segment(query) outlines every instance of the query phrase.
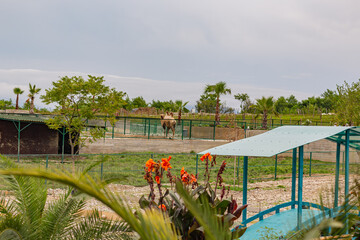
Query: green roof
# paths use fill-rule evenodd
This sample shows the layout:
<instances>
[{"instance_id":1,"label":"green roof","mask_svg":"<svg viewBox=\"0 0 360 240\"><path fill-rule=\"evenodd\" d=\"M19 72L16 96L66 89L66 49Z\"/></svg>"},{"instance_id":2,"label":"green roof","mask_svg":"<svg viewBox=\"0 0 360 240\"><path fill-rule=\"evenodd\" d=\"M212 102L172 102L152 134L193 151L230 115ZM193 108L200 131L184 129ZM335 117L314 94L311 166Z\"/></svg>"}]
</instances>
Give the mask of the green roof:
<instances>
[{"instance_id":1,"label":"green roof","mask_svg":"<svg viewBox=\"0 0 360 240\"><path fill-rule=\"evenodd\" d=\"M343 144L345 140L345 131L349 129L351 130L350 137L350 147L360 150L360 129L353 127L322 126L321 126L283 126L255 136L243 139L206 150L199 153L202 154L209 152L213 155L245 156L268 157L273 156L304 145L313 142L323 139L327 139L332 141L339 142Z\"/></svg>"},{"instance_id":2,"label":"green roof","mask_svg":"<svg viewBox=\"0 0 360 240\"><path fill-rule=\"evenodd\" d=\"M27 114L14 114L4 113L0 113L0 120L16 121L25 122L43 123L49 118L44 117L43 115Z\"/></svg>"}]
</instances>

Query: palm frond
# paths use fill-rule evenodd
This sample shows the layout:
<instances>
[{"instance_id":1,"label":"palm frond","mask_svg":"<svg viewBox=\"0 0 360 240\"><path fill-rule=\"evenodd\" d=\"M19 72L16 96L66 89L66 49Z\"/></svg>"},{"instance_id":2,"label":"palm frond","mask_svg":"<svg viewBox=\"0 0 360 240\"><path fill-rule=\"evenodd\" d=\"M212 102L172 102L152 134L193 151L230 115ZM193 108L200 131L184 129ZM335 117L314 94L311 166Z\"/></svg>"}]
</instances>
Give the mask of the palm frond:
<instances>
[{"instance_id":1,"label":"palm frond","mask_svg":"<svg viewBox=\"0 0 360 240\"><path fill-rule=\"evenodd\" d=\"M139 234L140 238L145 240L164 239L177 239L177 235L172 231L171 237L169 234L168 224L165 222L160 226L166 228L161 230L157 229L159 236L156 238L152 238L147 230L153 228L153 224L147 221L149 217L140 212L135 216L130 207L126 205L121 197L117 194L115 194L103 186L86 174L80 180L78 176L75 176L68 172L59 172L61 171L51 172L39 169L9 169L7 170L0 170L0 174L6 175L25 176L42 178L58 182L75 188L84 193L85 193L101 202L112 210L126 222L127 222L132 229ZM150 213L158 222L165 221L163 217L159 218L155 213ZM168 233L165 235L162 233Z\"/></svg>"},{"instance_id":2,"label":"palm frond","mask_svg":"<svg viewBox=\"0 0 360 240\"><path fill-rule=\"evenodd\" d=\"M121 239L126 238L127 235L124 233L132 232L126 222L121 221L117 221L105 219L102 218L99 211L95 209L90 214L83 218L81 222L78 223L71 227L69 231L69 235L65 239L73 240L90 239L102 240L103 239Z\"/></svg>"},{"instance_id":3,"label":"palm frond","mask_svg":"<svg viewBox=\"0 0 360 240\"><path fill-rule=\"evenodd\" d=\"M232 233L230 232L229 227L224 220L217 217L210 207L210 204L208 203L208 199L204 198L200 199L201 204L193 199L183 186L182 182L176 182L176 190L184 202L185 205L191 213L192 213L196 220L203 229L206 239L210 239L215 240L220 239L225 240L229 240L233 239ZM235 217L230 215L225 217Z\"/></svg>"}]
</instances>

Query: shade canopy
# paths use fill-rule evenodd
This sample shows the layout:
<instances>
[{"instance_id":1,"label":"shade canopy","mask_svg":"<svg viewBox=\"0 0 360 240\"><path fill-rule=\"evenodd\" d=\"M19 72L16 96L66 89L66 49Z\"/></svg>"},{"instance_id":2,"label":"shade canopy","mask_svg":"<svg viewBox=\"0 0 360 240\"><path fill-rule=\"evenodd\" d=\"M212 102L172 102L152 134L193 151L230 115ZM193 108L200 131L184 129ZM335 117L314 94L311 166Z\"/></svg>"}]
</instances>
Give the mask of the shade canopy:
<instances>
[{"instance_id":1,"label":"shade canopy","mask_svg":"<svg viewBox=\"0 0 360 240\"><path fill-rule=\"evenodd\" d=\"M357 137L360 133L355 127L327 126L282 126L258 135L215 147L201 152L198 154L204 154L208 152L214 155L245 156L266 157L270 157L307 144L313 142L323 139L329 139L329 140L343 143L344 130L352 129L353 135ZM352 148L353 147L359 146L354 139Z\"/></svg>"}]
</instances>

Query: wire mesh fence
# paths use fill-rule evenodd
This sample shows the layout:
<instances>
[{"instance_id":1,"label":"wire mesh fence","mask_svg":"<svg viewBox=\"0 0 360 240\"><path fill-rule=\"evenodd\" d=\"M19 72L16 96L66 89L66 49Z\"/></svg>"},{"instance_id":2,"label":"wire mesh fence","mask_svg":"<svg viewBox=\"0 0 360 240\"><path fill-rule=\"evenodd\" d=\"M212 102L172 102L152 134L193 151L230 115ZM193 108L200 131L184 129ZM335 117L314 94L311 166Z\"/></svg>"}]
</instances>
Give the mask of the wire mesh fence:
<instances>
[{"instance_id":1,"label":"wire mesh fence","mask_svg":"<svg viewBox=\"0 0 360 240\"><path fill-rule=\"evenodd\" d=\"M96 178L103 179L119 179L116 183L127 185L140 186L147 185L143 178L145 162L151 158L155 161L171 156L172 175L180 176L180 172L182 167L188 172L198 176L199 181L202 181L205 169L205 164L200 159L201 155L193 154L138 153L124 153L122 154L83 154L72 157L68 155L63 156L59 155L21 155L19 160L17 155L7 155L6 157L18 163L19 167L30 168L41 168L72 172L73 170L73 162L77 171L83 171L90 165L98 162L100 163L90 170L89 174ZM292 162L292 157L279 156L265 158L250 158L248 162L248 178L251 182L255 181L274 180L287 178L291 178ZM216 156L217 165L209 166L210 175L212 180L216 179L217 172L223 160L227 162L226 169L223 175L224 181L228 184L242 188L243 164L243 158L231 156ZM317 176L326 174L335 175L335 162L330 162L320 161L316 159L318 154L325 154L329 152L306 152L304 156L304 176ZM353 163L349 165L351 173L358 173L358 164ZM341 158L340 173L343 174L344 170L344 158ZM58 184L51 183L51 187L59 187Z\"/></svg>"},{"instance_id":2,"label":"wire mesh fence","mask_svg":"<svg viewBox=\"0 0 360 240\"><path fill-rule=\"evenodd\" d=\"M183 119L179 120L175 120L176 122L174 137L178 139L238 139L238 135L243 134L244 131L254 129L265 129L262 121L258 119L248 120L238 120L220 121L218 124L217 121L196 119L191 120L187 119ZM88 121L85 134L89 127L96 126L101 127L105 129L104 138L132 137L145 138L163 138L166 133L161 123L160 119L150 118L124 117L117 117L115 124L112 124L108 121L104 120L106 117ZM329 122L292 120L268 119L266 129L270 129L285 125L306 125L327 126L332 124ZM173 133L170 129L168 137L172 137Z\"/></svg>"}]
</instances>

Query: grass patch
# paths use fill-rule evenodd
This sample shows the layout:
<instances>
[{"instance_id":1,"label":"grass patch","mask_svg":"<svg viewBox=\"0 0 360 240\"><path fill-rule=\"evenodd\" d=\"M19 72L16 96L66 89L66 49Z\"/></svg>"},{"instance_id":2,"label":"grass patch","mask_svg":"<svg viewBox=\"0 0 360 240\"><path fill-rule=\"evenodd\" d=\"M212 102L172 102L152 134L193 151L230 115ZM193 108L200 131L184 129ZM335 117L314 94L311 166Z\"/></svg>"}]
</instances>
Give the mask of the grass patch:
<instances>
[{"instance_id":1,"label":"grass patch","mask_svg":"<svg viewBox=\"0 0 360 240\"><path fill-rule=\"evenodd\" d=\"M184 167L187 172L194 174L198 173L198 181L204 181L204 176L205 164L198 159L198 164L196 164L196 154L167 154L145 153L127 153L123 154L91 155L75 156L76 168L81 171L91 164L106 158L108 160L102 164L97 166L88 173L92 176L105 179L125 177L125 180L115 183L137 186L145 186L147 182L143 179L145 162L151 157L156 161L162 158L166 158L170 155L172 156L171 163L172 168L170 172L179 176L181 168ZM225 184L234 185L242 186L243 167L243 160L237 158L226 156L218 156L216 159L217 165L209 168L212 181L215 181L221 162L225 160L227 163L223 176ZM19 166L26 168L43 168L54 169L62 171L72 171L72 162L71 157L67 157L62 161L61 156L49 156L46 161L46 156L32 155L34 156L21 156ZM249 182L253 182L267 180L274 180L275 174L275 158L249 158L248 175ZM335 174L335 163L312 160L311 165L311 175L320 174ZM292 158L278 158L276 178L278 179L291 178ZM304 176L310 176L310 159L304 159ZM58 184L50 183L50 187L58 187ZM17 157L10 157L13 161L17 162ZM356 165L351 165L349 169L355 169ZM282 185L278 185L277 188L286 188ZM0 187L2 185L0 180Z\"/></svg>"}]
</instances>

